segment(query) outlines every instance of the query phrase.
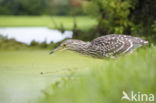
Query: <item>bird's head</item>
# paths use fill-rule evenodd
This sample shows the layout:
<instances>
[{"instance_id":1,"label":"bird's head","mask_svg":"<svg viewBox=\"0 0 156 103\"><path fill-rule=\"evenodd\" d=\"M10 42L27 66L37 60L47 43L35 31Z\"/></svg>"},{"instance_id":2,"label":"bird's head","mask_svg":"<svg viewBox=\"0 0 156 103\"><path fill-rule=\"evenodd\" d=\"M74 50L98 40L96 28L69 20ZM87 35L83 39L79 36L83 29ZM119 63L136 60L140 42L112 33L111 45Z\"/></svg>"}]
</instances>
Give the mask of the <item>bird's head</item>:
<instances>
[{"instance_id":1,"label":"bird's head","mask_svg":"<svg viewBox=\"0 0 156 103\"><path fill-rule=\"evenodd\" d=\"M55 53L53 52L64 50L69 50L76 51L83 45L81 44L85 44L86 43L80 40L68 39L70 40L67 40L63 42L55 49L50 52L50 54Z\"/></svg>"}]
</instances>

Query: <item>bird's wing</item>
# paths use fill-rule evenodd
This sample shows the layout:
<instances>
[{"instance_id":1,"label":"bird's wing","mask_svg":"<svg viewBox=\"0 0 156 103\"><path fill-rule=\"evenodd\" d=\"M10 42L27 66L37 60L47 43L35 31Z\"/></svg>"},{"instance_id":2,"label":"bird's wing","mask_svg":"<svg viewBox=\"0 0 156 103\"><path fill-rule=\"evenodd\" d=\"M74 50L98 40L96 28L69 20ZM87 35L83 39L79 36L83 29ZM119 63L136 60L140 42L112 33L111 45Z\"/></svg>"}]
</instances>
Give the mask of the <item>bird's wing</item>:
<instances>
[{"instance_id":1,"label":"bird's wing","mask_svg":"<svg viewBox=\"0 0 156 103\"><path fill-rule=\"evenodd\" d=\"M117 53L123 49L125 45L125 41L120 40L120 36L118 35L117 35L111 34L113 35L108 35L100 37L99 37L95 39L91 42L93 50L94 49L101 50L104 52L102 53L108 54L115 55L113 54ZM127 44L128 46L128 43Z\"/></svg>"},{"instance_id":2,"label":"bird's wing","mask_svg":"<svg viewBox=\"0 0 156 103\"><path fill-rule=\"evenodd\" d=\"M95 39L91 42L92 46L92 49L100 50L100 51L104 53L102 54L109 54L114 55L122 53L122 54L125 53L129 52L136 48L146 44L149 42L147 41L146 41L138 37L134 37L126 35L122 35L110 34L111 35L107 35L105 36L99 37Z\"/></svg>"}]
</instances>

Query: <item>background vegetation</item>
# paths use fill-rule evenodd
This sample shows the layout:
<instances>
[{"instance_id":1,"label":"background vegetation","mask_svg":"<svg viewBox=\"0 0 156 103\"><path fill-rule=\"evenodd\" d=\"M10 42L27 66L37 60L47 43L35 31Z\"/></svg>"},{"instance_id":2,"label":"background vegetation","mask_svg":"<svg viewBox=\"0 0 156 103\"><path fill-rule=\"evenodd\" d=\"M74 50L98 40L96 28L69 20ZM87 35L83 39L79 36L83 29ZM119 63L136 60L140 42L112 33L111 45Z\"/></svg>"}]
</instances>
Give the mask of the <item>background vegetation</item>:
<instances>
[{"instance_id":1,"label":"background vegetation","mask_svg":"<svg viewBox=\"0 0 156 103\"><path fill-rule=\"evenodd\" d=\"M137 36L140 36L148 38L150 40L155 41L156 39L155 23L156 17L156 13L154 12L156 9L156 1L144 0L90 0L84 4L85 12L97 19L98 23L98 25L92 29L90 33L89 32L87 37L87 34L85 39L89 37L89 39L108 34L112 33L125 34Z\"/></svg>"},{"instance_id":2,"label":"background vegetation","mask_svg":"<svg viewBox=\"0 0 156 103\"><path fill-rule=\"evenodd\" d=\"M154 0L0 0L0 14L3 15L45 15L74 16L73 19L71 18L73 17L53 17L57 20L54 24L54 19L49 20L51 19L48 17L44 17L38 18L33 22L27 22L27 20L32 19L33 21L33 18L25 17L21 18L11 17L11 19L7 17L1 17L0 19L1 21L0 26L46 26L54 28L56 28L56 24L57 24L57 28L59 28L63 30L66 29L73 29L74 34L73 38L85 40L91 40L96 37L112 33L116 33L123 34L138 36L146 38L152 42L156 42L156 1ZM78 20L74 18L75 17L79 15L90 15L92 18L93 16L92 20L88 18ZM12 23L12 21L14 21L17 23ZM61 21L61 23L59 23L57 21ZM88 28L88 26L93 28ZM90 26L90 25L94 25L95 26ZM95 20L97 21L95 24ZM51 26L51 22L52 20L52 24Z\"/></svg>"},{"instance_id":3,"label":"background vegetation","mask_svg":"<svg viewBox=\"0 0 156 103\"><path fill-rule=\"evenodd\" d=\"M81 1L83 0L1 0L0 3L0 14L7 15L45 15L49 14L52 15L50 14L57 15L74 15L72 14L81 15L83 14L81 7Z\"/></svg>"},{"instance_id":4,"label":"background vegetation","mask_svg":"<svg viewBox=\"0 0 156 103\"><path fill-rule=\"evenodd\" d=\"M61 28L65 30L72 30L74 27L74 23L72 22L76 21L76 23L77 29L84 30L85 30L97 25L97 22L95 18L92 18L88 16L76 16L75 19L71 16L8 16L4 15L6 16L0 16L0 27L31 27L35 26L40 27L38 26L43 26L54 29L60 29L61 31Z\"/></svg>"}]
</instances>

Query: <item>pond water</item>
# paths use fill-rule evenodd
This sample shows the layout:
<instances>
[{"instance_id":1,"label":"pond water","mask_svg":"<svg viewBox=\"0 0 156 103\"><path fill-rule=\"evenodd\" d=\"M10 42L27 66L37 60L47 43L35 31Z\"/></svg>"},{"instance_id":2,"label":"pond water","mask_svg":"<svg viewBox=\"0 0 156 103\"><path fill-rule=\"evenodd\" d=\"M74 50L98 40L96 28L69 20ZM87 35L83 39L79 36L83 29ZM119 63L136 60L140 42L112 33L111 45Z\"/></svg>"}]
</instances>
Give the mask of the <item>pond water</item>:
<instances>
[{"instance_id":1,"label":"pond water","mask_svg":"<svg viewBox=\"0 0 156 103\"><path fill-rule=\"evenodd\" d=\"M61 31L49 29L46 27L8 27L6 28L0 28L0 35L5 36L7 36L10 40L10 38L14 38L16 40L20 42L25 43L29 45L30 44L32 40L36 40L35 41L40 43L44 41L46 41L48 43L53 42L55 43L60 41L66 38L71 38L73 33L71 32L73 31L66 31L63 33L59 32Z\"/></svg>"},{"instance_id":2,"label":"pond water","mask_svg":"<svg viewBox=\"0 0 156 103\"><path fill-rule=\"evenodd\" d=\"M92 66L97 65L102 62L102 63L104 62L98 59L96 60L89 58L85 56L80 56L79 54L72 52L67 51L55 53L51 55L49 55L49 50L21 50L19 51L0 51L0 103L34 103L39 100L45 97L44 90L48 91L47 90L47 88L51 86L53 82L62 80L62 76L64 78L69 77L70 74L74 72L75 74L84 73L88 71ZM52 89L48 89L50 93ZM44 74L40 74L41 72L46 73Z\"/></svg>"}]
</instances>

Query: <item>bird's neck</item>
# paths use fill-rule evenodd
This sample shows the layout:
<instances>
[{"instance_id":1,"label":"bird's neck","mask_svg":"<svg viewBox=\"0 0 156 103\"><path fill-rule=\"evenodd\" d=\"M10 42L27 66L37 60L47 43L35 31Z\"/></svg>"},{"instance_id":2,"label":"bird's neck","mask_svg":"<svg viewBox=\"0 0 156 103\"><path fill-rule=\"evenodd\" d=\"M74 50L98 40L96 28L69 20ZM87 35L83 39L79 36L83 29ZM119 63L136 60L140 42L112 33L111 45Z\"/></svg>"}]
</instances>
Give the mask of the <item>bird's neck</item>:
<instances>
[{"instance_id":1,"label":"bird's neck","mask_svg":"<svg viewBox=\"0 0 156 103\"><path fill-rule=\"evenodd\" d=\"M88 50L89 45L90 47L90 42L82 42L75 45L76 48L72 50L75 51L82 54L87 54Z\"/></svg>"}]
</instances>

